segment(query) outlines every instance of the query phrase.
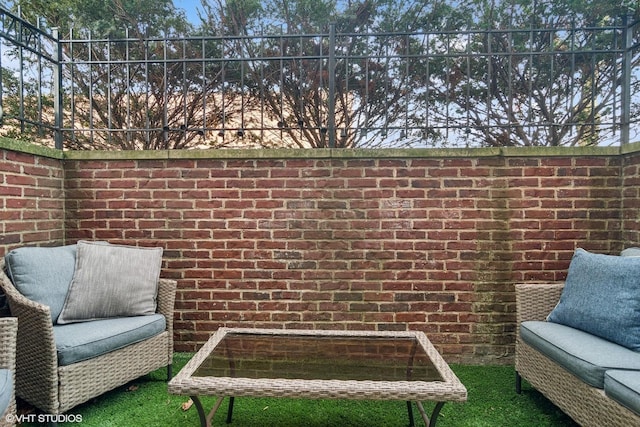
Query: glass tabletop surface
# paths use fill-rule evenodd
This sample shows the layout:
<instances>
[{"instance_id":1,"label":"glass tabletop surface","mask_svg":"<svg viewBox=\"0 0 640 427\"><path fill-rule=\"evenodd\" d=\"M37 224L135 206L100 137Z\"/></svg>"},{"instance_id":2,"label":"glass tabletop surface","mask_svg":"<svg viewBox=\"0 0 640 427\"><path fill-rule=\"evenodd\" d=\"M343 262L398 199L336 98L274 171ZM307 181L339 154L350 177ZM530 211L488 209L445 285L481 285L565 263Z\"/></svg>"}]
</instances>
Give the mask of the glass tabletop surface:
<instances>
[{"instance_id":1,"label":"glass tabletop surface","mask_svg":"<svg viewBox=\"0 0 640 427\"><path fill-rule=\"evenodd\" d=\"M345 380L394 381L442 381L442 378L419 342L414 337L340 336L295 335L229 333L221 340L193 374L196 377L229 377L259 379Z\"/></svg>"}]
</instances>

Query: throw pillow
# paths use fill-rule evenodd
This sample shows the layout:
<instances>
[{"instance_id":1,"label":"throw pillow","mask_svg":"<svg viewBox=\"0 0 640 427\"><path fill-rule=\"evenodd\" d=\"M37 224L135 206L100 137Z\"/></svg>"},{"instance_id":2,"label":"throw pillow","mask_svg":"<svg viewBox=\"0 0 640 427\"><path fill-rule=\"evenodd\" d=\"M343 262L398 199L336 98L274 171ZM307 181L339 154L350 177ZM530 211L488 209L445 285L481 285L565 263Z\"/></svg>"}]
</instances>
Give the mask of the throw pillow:
<instances>
[{"instance_id":1,"label":"throw pillow","mask_svg":"<svg viewBox=\"0 0 640 427\"><path fill-rule=\"evenodd\" d=\"M77 245L77 251L75 271L58 323L62 324L116 317L146 315L154 314L156 310L157 285L161 269L162 255L162 248L148 248L120 245L102 245L91 242L79 241Z\"/></svg>"},{"instance_id":2,"label":"throw pillow","mask_svg":"<svg viewBox=\"0 0 640 427\"><path fill-rule=\"evenodd\" d=\"M635 257L594 254L579 248L575 252L570 264L566 281L559 303L548 317L549 321L573 327L619 344L636 351L640 351L640 258Z\"/></svg>"},{"instance_id":3,"label":"throw pillow","mask_svg":"<svg viewBox=\"0 0 640 427\"><path fill-rule=\"evenodd\" d=\"M76 245L53 247L23 247L12 250L5 255L5 266L7 275L19 292L27 298L35 302L49 306L53 323L56 323L65 301L74 272L76 259Z\"/></svg>"}]
</instances>

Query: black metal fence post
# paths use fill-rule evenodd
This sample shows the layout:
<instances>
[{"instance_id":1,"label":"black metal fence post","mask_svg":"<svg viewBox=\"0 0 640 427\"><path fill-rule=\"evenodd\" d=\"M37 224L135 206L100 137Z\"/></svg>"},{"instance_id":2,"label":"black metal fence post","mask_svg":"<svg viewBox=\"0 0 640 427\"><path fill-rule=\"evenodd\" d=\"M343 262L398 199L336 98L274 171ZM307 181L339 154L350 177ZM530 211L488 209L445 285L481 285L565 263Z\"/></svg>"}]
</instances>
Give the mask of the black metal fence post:
<instances>
[{"instance_id":1,"label":"black metal fence post","mask_svg":"<svg viewBox=\"0 0 640 427\"><path fill-rule=\"evenodd\" d=\"M54 39L56 40L56 61L53 65L54 118L54 134L55 148L62 150L63 148L63 137L62 133L63 123L63 89L62 66L63 52L59 37L59 29L55 27L52 31Z\"/></svg>"},{"instance_id":2,"label":"black metal fence post","mask_svg":"<svg viewBox=\"0 0 640 427\"><path fill-rule=\"evenodd\" d=\"M328 56L328 82L329 86L328 109L328 122L327 124L329 140L329 148L336 148L335 102L336 84L335 78L336 58L336 24L331 22L330 27L329 47Z\"/></svg>"},{"instance_id":3,"label":"black metal fence post","mask_svg":"<svg viewBox=\"0 0 640 427\"><path fill-rule=\"evenodd\" d=\"M631 72L633 55L632 54L633 36L632 25L628 14L623 17L623 38L622 68L621 91L621 146L630 143L630 129L631 89Z\"/></svg>"}]
</instances>

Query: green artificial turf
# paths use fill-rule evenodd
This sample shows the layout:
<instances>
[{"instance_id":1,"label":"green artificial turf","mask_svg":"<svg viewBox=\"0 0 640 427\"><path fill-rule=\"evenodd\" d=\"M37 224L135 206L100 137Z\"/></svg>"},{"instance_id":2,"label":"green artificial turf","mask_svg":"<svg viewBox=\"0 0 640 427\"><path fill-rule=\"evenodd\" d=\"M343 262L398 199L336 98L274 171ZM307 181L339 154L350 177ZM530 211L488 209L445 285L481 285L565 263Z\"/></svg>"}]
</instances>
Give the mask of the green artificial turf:
<instances>
[{"instance_id":1,"label":"green artificial turf","mask_svg":"<svg viewBox=\"0 0 640 427\"><path fill-rule=\"evenodd\" d=\"M468 390L468 401L464 403L446 403L439 414L437 425L441 427L527 427L578 426L539 393L524 383L522 394L515 394L513 366L469 366L451 365L453 369ZM248 427L339 426L343 427L384 426L408 426L407 403L395 401L364 401L252 398L235 398L232 427ZM128 427L145 426L160 427L199 426L199 421L195 405L185 411L182 407L189 397L168 395L166 381L166 370L161 369L73 409L68 412L77 421L82 418L81 423L59 423L60 426L105 427ZM213 419L213 425L225 425L228 398ZM174 365L175 373L184 365L191 355L176 353ZM202 398L203 404L208 411L215 402L215 398ZM417 426L424 425L414 404L413 410ZM433 402L424 402L425 409L430 412L433 407ZM35 426L37 423L23 423L24 426ZM23 411L29 408L21 405Z\"/></svg>"}]
</instances>

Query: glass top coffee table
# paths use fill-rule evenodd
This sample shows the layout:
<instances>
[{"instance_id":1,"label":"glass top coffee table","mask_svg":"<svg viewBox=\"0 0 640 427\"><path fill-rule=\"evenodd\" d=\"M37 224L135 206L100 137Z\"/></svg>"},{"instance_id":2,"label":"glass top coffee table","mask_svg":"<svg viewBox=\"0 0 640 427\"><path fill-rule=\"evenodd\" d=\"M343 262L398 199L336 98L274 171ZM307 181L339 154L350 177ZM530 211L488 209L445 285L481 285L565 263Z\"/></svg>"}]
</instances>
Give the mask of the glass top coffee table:
<instances>
[{"instance_id":1,"label":"glass top coffee table","mask_svg":"<svg viewBox=\"0 0 640 427\"><path fill-rule=\"evenodd\" d=\"M467 390L423 333L415 331L404 332L345 331L220 328L168 384L169 393L190 396L198 410L201 426L209 426L224 397L230 396L227 423L231 422L234 398L241 396L330 399L391 400L406 401L411 426L413 422L411 401L415 403L426 425L435 426L440 409L448 401L466 402ZM206 414L198 396L218 396L218 400L210 412ZM422 404L423 400L436 402L433 412L428 416Z\"/></svg>"}]
</instances>

